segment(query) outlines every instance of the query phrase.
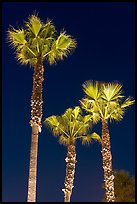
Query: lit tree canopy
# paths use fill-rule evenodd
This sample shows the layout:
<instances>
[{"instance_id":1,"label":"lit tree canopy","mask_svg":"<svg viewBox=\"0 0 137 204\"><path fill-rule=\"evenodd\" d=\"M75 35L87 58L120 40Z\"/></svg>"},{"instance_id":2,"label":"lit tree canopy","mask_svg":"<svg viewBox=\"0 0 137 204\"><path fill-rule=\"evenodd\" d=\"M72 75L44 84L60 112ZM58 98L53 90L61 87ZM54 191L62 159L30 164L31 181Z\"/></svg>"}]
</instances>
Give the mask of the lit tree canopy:
<instances>
[{"instance_id":1,"label":"lit tree canopy","mask_svg":"<svg viewBox=\"0 0 137 204\"><path fill-rule=\"evenodd\" d=\"M76 48L76 40L75 40L63 30L58 34L57 30L56 30L52 20L48 19L47 19L46 23L42 22L38 16L39 15L31 15L28 19L28 20L25 24L24 28L16 29L12 27L9 28L8 33L8 40L16 51L16 57L18 61L22 64L28 64L32 65L36 64L38 56L39 57L41 57L42 61L47 60L49 63L51 65L56 63L56 61L61 60L65 57L75 48Z\"/></svg>"},{"instance_id":2,"label":"lit tree canopy","mask_svg":"<svg viewBox=\"0 0 137 204\"><path fill-rule=\"evenodd\" d=\"M71 143L75 143L76 139L80 138L82 140L82 144L89 143L90 143L92 139L98 140L101 141L100 136L96 133L89 134L89 130L91 129L92 124L91 115L88 115L82 116L82 111L79 106L76 106L74 109L70 108L68 108L62 116L52 116L48 117L45 121L45 123L52 131L55 136L59 136L59 142L65 145L67 145Z\"/></svg>"},{"instance_id":3,"label":"lit tree canopy","mask_svg":"<svg viewBox=\"0 0 137 204\"><path fill-rule=\"evenodd\" d=\"M93 122L96 123L101 119L112 120L116 120L118 121L122 119L125 111L128 106L132 105L135 101L130 97L126 97L128 98L124 99L122 87L123 86L119 83L118 82L106 83L95 81L96 82L90 81L86 81L83 85L83 90L86 95L81 101L80 99L80 103L83 109L84 109L89 113L91 113Z\"/></svg>"}]
</instances>

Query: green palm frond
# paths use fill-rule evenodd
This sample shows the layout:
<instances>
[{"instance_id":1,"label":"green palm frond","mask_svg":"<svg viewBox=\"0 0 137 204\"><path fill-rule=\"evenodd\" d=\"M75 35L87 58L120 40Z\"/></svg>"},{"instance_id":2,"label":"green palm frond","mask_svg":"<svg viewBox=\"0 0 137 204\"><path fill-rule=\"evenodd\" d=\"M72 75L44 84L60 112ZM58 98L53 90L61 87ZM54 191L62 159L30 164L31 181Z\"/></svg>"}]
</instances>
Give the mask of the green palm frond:
<instances>
[{"instance_id":1,"label":"green palm frond","mask_svg":"<svg viewBox=\"0 0 137 204\"><path fill-rule=\"evenodd\" d=\"M78 119L78 116L80 116L82 112L79 106L76 106L74 109L72 114L73 114L74 119Z\"/></svg>"},{"instance_id":2,"label":"green palm frond","mask_svg":"<svg viewBox=\"0 0 137 204\"><path fill-rule=\"evenodd\" d=\"M91 118L92 120L92 116L90 115L87 115L83 116L83 121L85 124L90 121L92 121Z\"/></svg>"},{"instance_id":3,"label":"green palm frond","mask_svg":"<svg viewBox=\"0 0 137 204\"><path fill-rule=\"evenodd\" d=\"M82 136L81 138L82 142L82 144L89 144L93 141L91 140L97 140L95 141L101 142L101 138L98 134L94 132L95 133L90 134L86 136Z\"/></svg>"},{"instance_id":4,"label":"green palm frond","mask_svg":"<svg viewBox=\"0 0 137 204\"><path fill-rule=\"evenodd\" d=\"M125 112L124 109L123 109L119 106L115 109L113 109L115 110L111 113L109 117L111 123L111 120L114 120L118 121L122 120Z\"/></svg>"},{"instance_id":5,"label":"green palm frond","mask_svg":"<svg viewBox=\"0 0 137 204\"><path fill-rule=\"evenodd\" d=\"M100 90L100 85L98 81L89 81L91 80L87 81L81 86L83 86L83 90L88 97L93 100L98 100L98 98L99 98L101 93Z\"/></svg>"},{"instance_id":6,"label":"green palm frond","mask_svg":"<svg viewBox=\"0 0 137 204\"><path fill-rule=\"evenodd\" d=\"M59 127L60 123L59 124L58 116L51 116L47 118L46 118L44 122L46 126L47 125L49 127L55 136L59 136L61 133L61 131Z\"/></svg>"},{"instance_id":7,"label":"green palm frond","mask_svg":"<svg viewBox=\"0 0 137 204\"><path fill-rule=\"evenodd\" d=\"M55 64L59 60L63 60L65 56L66 58L70 52L73 51L76 47L76 40L74 39L69 35L67 35L65 31L61 33L60 33L59 37L54 41L51 47L51 53L50 51L47 57L48 61L49 61L50 65Z\"/></svg>"},{"instance_id":8,"label":"green palm frond","mask_svg":"<svg viewBox=\"0 0 137 204\"><path fill-rule=\"evenodd\" d=\"M69 143L69 138L68 138L63 135L62 134L59 138L59 143L67 146Z\"/></svg>"},{"instance_id":9,"label":"green palm frond","mask_svg":"<svg viewBox=\"0 0 137 204\"><path fill-rule=\"evenodd\" d=\"M10 27L8 30L7 35L7 39L9 43L10 43L12 47L18 49L16 50L20 50L23 46L24 48L24 46L27 42L25 39L25 34L23 29L17 29L19 30L12 28L14 27Z\"/></svg>"},{"instance_id":10,"label":"green palm frond","mask_svg":"<svg viewBox=\"0 0 137 204\"><path fill-rule=\"evenodd\" d=\"M58 116L52 116L48 117L46 120L45 118L45 123L46 121L49 125L57 127L59 126Z\"/></svg>"},{"instance_id":11,"label":"green palm frond","mask_svg":"<svg viewBox=\"0 0 137 204\"><path fill-rule=\"evenodd\" d=\"M117 100L123 97L122 92L123 92L122 89L122 85L118 83L103 83L102 86L102 98L107 101L112 101Z\"/></svg>"},{"instance_id":12,"label":"green palm frond","mask_svg":"<svg viewBox=\"0 0 137 204\"><path fill-rule=\"evenodd\" d=\"M28 20L28 22L26 22L26 27L27 27L29 31L31 31L35 37L37 37L43 25L43 24L40 19L37 15L31 15Z\"/></svg>"},{"instance_id":13,"label":"green palm frond","mask_svg":"<svg viewBox=\"0 0 137 204\"><path fill-rule=\"evenodd\" d=\"M91 117L92 115L92 120L94 124L96 124L100 121L101 117L100 113L98 112L94 112L93 110Z\"/></svg>"},{"instance_id":14,"label":"green palm frond","mask_svg":"<svg viewBox=\"0 0 137 204\"><path fill-rule=\"evenodd\" d=\"M66 34L66 31L63 31L63 33L62 31L56 41L56 49L61 51L65 54L62 54L65 56L69 54L67 53L69 53L74 49L76 48L76 44L77 44L75 39L73 39L71 35Z\"/></svg>"},{"instance_id":15,"label":"green palm frond","mask_svg":"<svg viewBox=\"0 0 137 204\"><path fill-rule=\"evenodd\" d=\"M91 100L87 98L82 98L84 99L79 100L81 107L87 112L92 112L92 104Z\"/></svg>"},{"instance_id":16,"label":"green palm frond","mask_svg":"<svg viewBox=\"0 0 137 204\"><path fill-rule=\"evenodd\" d=\"M126 98L124 102L121 104L121 108L125 108L135 103L135 99L134 101L131 97L127 97L129 98Z\"/></svg>"},{"instance_id":17,"label":"green palm frond","mask_svg":"<svg viewBox=\"0 0 137 204\"><path fill-rule=\"evenodd\" d=\"M57 30L56 30L52 20L51 19L47 19L46 24L42 25L42 26L39 33L40 38L42 38L46 40L47 39L54 40L57 35Z\"/></svg>"}]
</instances>

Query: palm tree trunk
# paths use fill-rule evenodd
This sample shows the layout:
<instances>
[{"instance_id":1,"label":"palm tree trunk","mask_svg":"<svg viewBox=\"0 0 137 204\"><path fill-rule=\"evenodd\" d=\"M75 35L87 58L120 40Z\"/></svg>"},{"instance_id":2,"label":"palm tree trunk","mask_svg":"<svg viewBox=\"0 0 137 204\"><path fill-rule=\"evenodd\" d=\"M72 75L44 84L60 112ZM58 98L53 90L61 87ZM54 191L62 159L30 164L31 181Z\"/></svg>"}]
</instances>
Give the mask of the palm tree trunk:
<instances>
[{"instance_id":1,"label":"palm tree trunk","mask_svg":"<svg viewBox=\"0 0 137 204\"><path fill-rule=\"evenodd\" d=\"M37 166L37 160L38 144L38 125L36 124L35 123L32 127L32 136L31 147L30 160L29 175L28 192L28 198L27 202L36 202L36 182Z\"/></svg>"},{"instance_id":2,"label":"palm tree trunk","mask_svg":"<svg viewBox=\"0 0 137 204\"><path fill-rule=\"evenodd\" d=\"M29 172L28 191L28 197L27 201L30 202L36 202L36 189L37 171L37 161L38 143L38 135L41 130L42 124L41 126L42 112L42 82L44 79L43 77L44 69L42 65L42 62L39 56L37 63L34 67L33 82L33 87L31 101L32 110L31 111L31 117L30 124L32 128L32 139L31 143L30 162Z\"/></svg>"},{"instance_id":3,"label":"palm tree trunk","mask_svg":"<svg viewBox=\"0 0 137 204\"><path fill-rule=\"evenodd\" d=\"M107 202L115 202L114 187L114 176L112 170L112 159L111 150L110 141L110 137L109 133L107 120L103 119L105 120L102 120L102 155L103 161L104 177L105 184L106 196Z\"/></svg>"},{"instance_id":4,"label":"palm tree trunk","mask_svg":"<svg viewBox=\"0 0 137 204\"><path fill-rule=\"evenodd\" d=\"M72 188L74 187L73 185L74 177L75 169L76 157L76 153L75 146L73 145L69 145L68 147L68 151L66 159L65 159L67 164L66 167L66 176L64 185L65 185L64 189L61 190L64 191L64 202L70 202L70 198L72 193Z\"/></svg>"}]
</instances>

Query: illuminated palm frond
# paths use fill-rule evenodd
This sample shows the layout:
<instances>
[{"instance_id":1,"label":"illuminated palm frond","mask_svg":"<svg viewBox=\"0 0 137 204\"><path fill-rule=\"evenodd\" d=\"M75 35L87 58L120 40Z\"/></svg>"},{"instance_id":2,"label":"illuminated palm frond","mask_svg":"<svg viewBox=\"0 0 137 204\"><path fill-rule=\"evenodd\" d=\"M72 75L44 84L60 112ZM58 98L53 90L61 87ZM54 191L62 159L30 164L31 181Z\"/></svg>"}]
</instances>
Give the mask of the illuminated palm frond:
<instances>
[{"instance_id":1,"label":"illuminated palm frond","mask_svg":"<svg viewBox=\"0 0 137 204\"><path fill-rule=\"evenodd\" d=\"M95 141L101 142L101 138L98 134L94 132L95 133L90 134L86 136L82 136L81 138L82 142L82 144L89 144L93 141L91 140L97 140Z\"/></svg>"},{"instance_id":2,"label":"illuminated palm frond","mask_svg":"<svg viewBox=\"0 0 137 204\"><path fill-rule=\"evenodd\" d=\"M49 62L51 65L56 63L56 61L61 60L63 60L65 56L66 57L67 57L69 53L75 49L76 47L76 40L74 39L69 35L67 35L65 31L61 33L60 34L58 37L53 43L51 47L51 51L47 56L47 58Z\"/></svg>"},{"instance_id":3,"label":"illuminated palm frond","mask_svg":"<svg viewBox=\"0 0 137 204\"><path fill-rule=\"evenodd\" d=\"M25 23L27 24L25 24L29 32L31 31L35 38L36 37L37 37L43 25L43 24L40 19L37 15L31 15L28 20L29 21Z\"/></svg>"},{"instance_id":4,"label":"illuminated palm frond","mask_svg":"<svg viewBox=\"0 0 137 204\"><path fill-rule=\"evenodd\" d=\"M16 49L19 50L23 47L24 47L24 46L27 42L25 38L25 34L23 29L17 29L19 30L12 28L14 27L10 27L8 30L7 35L7 39L11 46Z\"/></svg>"},{"instance_id":5,"label":"illuminated palm frond","mask_svg":"<svg viewBox=\"0 0 137 204\"><path fill-rule=\"evenodd\" d=\"M122 85L118 83L103 83L102 86L102 93L101 97L105 100L108 101L112 101L120 99L123 97L122 93L123 93L122 89Z\"/></svg>"},{"instance_id":6,"label":"illuminated palm frond","mask_svg":"<svg viewBox=\"0 0 137 204\"><path fill-rule=\"evenodd\" d=\"M62 133L60 127L59 129L60 124L59 121L59 117L57 116L51 116L47 118L46 118L44 122L47 126L48 127L49 127L55 136L58 136Z\"/></svg>"},{"instance_id":7,"label":"illuminated palm frond","mask_svg":"<svg viewBox=\"0 0 137 204\"><path fill-rule=\"evenodd\" d=\"M122 101L121 107L122 109L127 107L135 103L135 100L130 97L128 97L128 99L127 97L123 103Z\"/></svg>"},{"instance_id":8,"label":"illuminated palm frond","mask_svg":"<svg viewBox=\"0 0 137 204\"><path fill-rule=\"evenodd\" d=\"M69 138L68 138L63 135L62 134L59 138L59 143L67 146L69 143Z\"/></svg>"},{"instance_id":9,"label":"illuminated palm frond","mask_svg":"<svg viewBox=\"0 0 137 204\"><path fill-rule=\"evenodd\" d=\"M89 99L96 100L98 100L100 96L101 92L100 91L100 85L98 81L93 82L95 81L87 81L81 86L83 86L83 90L87 97L88 95Z\"/></svg>"}]
</instances>

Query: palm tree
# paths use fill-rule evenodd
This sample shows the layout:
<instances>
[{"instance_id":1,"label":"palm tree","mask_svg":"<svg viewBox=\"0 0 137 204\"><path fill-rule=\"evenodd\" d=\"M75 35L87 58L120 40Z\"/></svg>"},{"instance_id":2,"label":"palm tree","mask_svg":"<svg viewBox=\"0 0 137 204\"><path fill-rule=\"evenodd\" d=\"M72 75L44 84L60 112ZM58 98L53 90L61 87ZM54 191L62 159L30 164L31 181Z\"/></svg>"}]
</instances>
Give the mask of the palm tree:
<instances>
[{"instance_id":1,"label":"palm tree","mask_svg":"<svg viewBox=\"0 0 137 204\"><path fill-rule=\"evenodd\" d=\"M83 85L83 90L85 94L85 96L81 101L80 99L80 103L82 107L86 112L90 113L92 117L93 123L97 123L100 119L101 120L102 126L102 155L103 161L104 177L106 193L106 198L108 202L114 202L115 200L114 187L114 177L112 169L112 159L110 141L110 136L108 126L108 121L110 121L114 120L119 121L123 118L126 108L131 105L135 102L131 97L129 97L124 100L123 101L124 96L121 94L123 93L121 84L117 82L109 83L99 83L97 80L96 82L90 81L86 81Z\"/></svg>"},{"instance_id":2,"label":"palm tree","mask_svg":"<svg viewBox=\"0 0 137 204\"><path fill-rule=\"evenodd\" d=\"M36 202L36 181L37 163L38 135L41 130L42 126L41 122L42 116L42 83L44 79L44 68L43 63L46 59L50 65L55 64L59 60L63 60L76 46L76 41L69 35L65 31L61 31L59 35L53 24L52 20L47 19L46 23L42 22L39 17L35 13L29 17L27 22L25 22L25 28L16 29L11 26L8 30L8 40L12 46L15 50L17 61L24 65L28 64L34 68L33 79L33 84L31 102L31 116L30 125L32 128L32 136L30 156L29 180L28 185L28 197L27 202Z\"/></svg>"},{"instance_id":3,"label":"palm tree","mask_svg":"<svg viewBox=\"0 0 137 204\"><path fill-rule=\"evenodd\" d=\"M73 186L75 169L76 157L76 149L75 144L77 139L81 139L82 140L82 144L89 143L90 143L92 139L96 140L101 141L101 140L100 136L96 133L89 134L89 130L91 127L91 123L92 123L91 119L91 115L88 115L82 116L82 112L79 106L76 106L74 109L70 108L67 109L63 115L59 116L52 116L48 117L45 121L45 123L52 131L54 136L59 136L59 142L67 146L67 156L65 160L67 164L66 167L66 176L65 178L64 189L61 190L64 192L64 202L70 202L72 191Z\"/></svg>"}]
</instances>

